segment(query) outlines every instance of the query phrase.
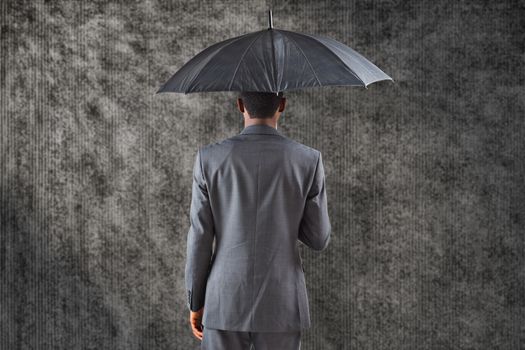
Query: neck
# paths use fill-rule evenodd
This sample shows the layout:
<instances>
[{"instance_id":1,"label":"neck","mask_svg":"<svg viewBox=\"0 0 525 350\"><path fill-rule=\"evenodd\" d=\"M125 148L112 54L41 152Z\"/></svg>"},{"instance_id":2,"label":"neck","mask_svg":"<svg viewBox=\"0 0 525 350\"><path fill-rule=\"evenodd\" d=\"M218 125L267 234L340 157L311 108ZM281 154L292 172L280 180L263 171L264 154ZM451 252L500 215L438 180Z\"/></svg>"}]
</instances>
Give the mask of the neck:
<instances>
[{"instance_id":1,"label":"neck","mask_svg":"<svg viewBox=\"0 0 525 350\"><path fill-rule=\"evenodd\" d=\"M256 118L250 119L252 118L245 118L244 121L244 127L247 127L251 125L267 125L276 129L277 129L277 120L274 118L266 118L264 119L260 118Z\"/></svg>"}]
</instances>

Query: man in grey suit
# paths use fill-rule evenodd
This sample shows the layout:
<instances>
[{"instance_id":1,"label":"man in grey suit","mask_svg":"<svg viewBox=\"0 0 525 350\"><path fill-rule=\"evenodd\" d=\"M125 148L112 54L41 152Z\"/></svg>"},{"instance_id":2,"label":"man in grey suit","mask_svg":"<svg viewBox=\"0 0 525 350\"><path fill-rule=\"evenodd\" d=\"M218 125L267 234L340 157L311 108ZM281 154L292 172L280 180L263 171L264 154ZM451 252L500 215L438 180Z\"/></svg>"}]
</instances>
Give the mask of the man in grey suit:
<instances>
[{"instance_id":1,"label":"man in grey suit","mask_svg":"<svg viewBox=\"0 0 525 350\"><path fill-rule=\"evenodd\" d=\"M282 93L241 92L236 104L244 116L245 126L241 133L229 138L200 147L197 152L194 165L185 275L190 322L194 335L201 340L201 349L248 349L253 345L256 350L267 349L277 350L300 349L301 330L311 327L309 305L298 241L317 251L325 249L330 241L331 227L328 214L324 167L320 151L290 139L277 130L277 122L287 102Z\"/></svg>"}]
</instances>

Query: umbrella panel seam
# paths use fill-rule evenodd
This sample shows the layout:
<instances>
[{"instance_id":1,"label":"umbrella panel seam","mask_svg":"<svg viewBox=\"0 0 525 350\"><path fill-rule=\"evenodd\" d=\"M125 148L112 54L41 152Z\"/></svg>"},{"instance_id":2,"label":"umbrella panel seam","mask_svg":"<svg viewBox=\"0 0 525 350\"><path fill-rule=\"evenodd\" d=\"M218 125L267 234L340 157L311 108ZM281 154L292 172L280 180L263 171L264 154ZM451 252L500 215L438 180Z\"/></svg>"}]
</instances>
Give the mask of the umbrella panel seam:
<instances>
[{"instance_id":1,"label":"umbrella panel seam","mask_svg":"<svg viewBox=\"0 0 525 350\"><path fill-rule=\"evenodd\" d=\"M275 82L276 86L277 93L279 91L280 85L277 81L277 64L275 56L275 47L274 43L273 30L270 29L270 34L272 50L273 65L272 69L273 73L274 84Z\"/></svg>"},{"instance_id":2,"label":"umbrella panel seam","mask_svg":"<svg viewBox=\"0 0 525 350\"><path fill-rule=\"evenodd\" d=\"M235 39L237 40L232 40L232 41L219 48L218 49L210 58L206 64L204 64L204 65L194 78L192 79L190 83L188 83L188 90L185 92L188 92L191 87L191 86L195 80L199 77L202 72L206 67L218 53L222 51L225 47L227 47L236 42L240 40L243 36L240 36Z\"/></svg>"},{"instance_id":3,"label":"umbrella panel seam","mask_svg":"<svg viewBox=\"0 0 525 350\"><path fill-rule=\"evenodd\" d=\"M334 52L326 45L322 42L318 40L313 36L305 34L299 34L302 35L307 36L307 37L315 39L314 42L317 43L323 47L328 50L328 52L337 58L350 73L360 81L362 82L365 87L367 87L367 85L362 79L358 77L356 73L354 73L350 67Z\"/></svg>"},{"instance_id":4,"label":"umbrella panel seam","mask_svg":"<svg viewBox=\"0 0 525 350\"><path fill-rule=\"evenodd\" d=\"M264 33L264 31L261 31L261 35L260 33L250 44L246 49L240 59L237 65L231 80L229 84L228 89L231 89L231 87L241 63L245 56L248 51L252 46Z\"/></svg>"},{"instance_id":5,"label":"umbrella panel seam","mask_svg":"<svg viewBox=\"0 0 525 350\"><path fill-rule=\"evenodd\" d=\"M310 62L306 56L303 51L300 47L292 37L288 35L284 35L284 36L289 38L291 41L301 53L306 60L314 76L318 82L321 87L322 85L322 84L317 76L317 75Z\"/></svg>"}]
</instances>

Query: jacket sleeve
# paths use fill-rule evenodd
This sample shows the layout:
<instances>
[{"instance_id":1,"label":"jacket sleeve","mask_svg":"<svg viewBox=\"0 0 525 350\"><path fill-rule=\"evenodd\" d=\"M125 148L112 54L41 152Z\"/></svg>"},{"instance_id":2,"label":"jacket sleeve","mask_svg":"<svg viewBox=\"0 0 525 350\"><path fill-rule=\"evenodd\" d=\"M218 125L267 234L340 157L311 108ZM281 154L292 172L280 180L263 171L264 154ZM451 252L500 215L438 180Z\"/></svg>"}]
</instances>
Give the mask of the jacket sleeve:
<instances>
[{"instance_id":1,"label":"jacket sleeve","mask_svg":"<svg viewBox=\"0 0 525 350\"><path fill-rule=\"evenodd\" d=\"M201 160L201 151L199 147L197 153L193 169L192 194L190 209L190 226L187 237L187 256L185 268L185 282L187 294L187 305L190 311L196 311L202 308L204 304L207 280L212 253L214 236L213 218L209 199L208 190L203 171Z\"/></svg>"},{"instance_id":2,"label":"jacket sleeve","mask_svg":"<svg viewBox=\"0 0 525 350\"><path fill-rule=\"evenodd\" d=\"M322 251L327 247L330 240L331 230L331 226L328 214L326 189L325 184L325 173L321 153L319 152L317 163L312 184L308 193L302 218L299 229L299 240L312 249L318 251Z\"/></svg>"}]
</instances>

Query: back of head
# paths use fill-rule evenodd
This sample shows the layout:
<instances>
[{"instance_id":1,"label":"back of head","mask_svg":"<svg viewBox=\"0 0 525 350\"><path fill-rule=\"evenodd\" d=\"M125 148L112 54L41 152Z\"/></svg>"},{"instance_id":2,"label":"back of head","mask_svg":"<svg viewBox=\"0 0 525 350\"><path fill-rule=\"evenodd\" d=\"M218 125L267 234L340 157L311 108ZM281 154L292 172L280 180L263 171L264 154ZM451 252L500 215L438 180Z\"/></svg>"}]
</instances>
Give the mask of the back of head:
<instances>
[{"instance_id":1,"label":"back of head","mask_svg":"<svg viewBox=\"0 0 525 350\"><path fill-rule=\"evenodd\" d=\"M243 91L239 93L239 98L241 98L246 109L251 118L269 118L273 117L279 106L282 97L284 97L282 91L277 94L273 92L261 92L247 91Z\"/></svg>"}]
</instances>

